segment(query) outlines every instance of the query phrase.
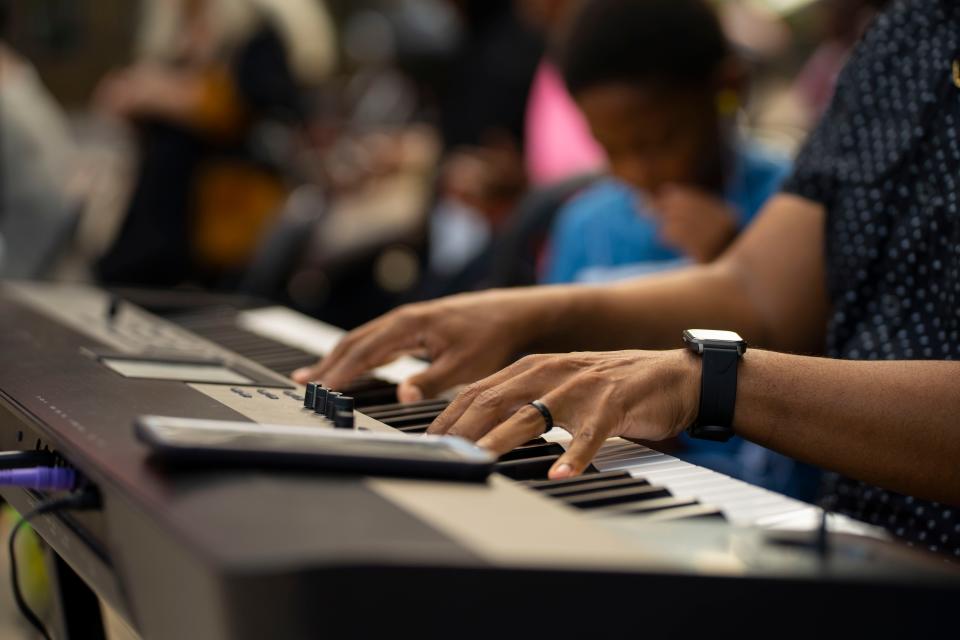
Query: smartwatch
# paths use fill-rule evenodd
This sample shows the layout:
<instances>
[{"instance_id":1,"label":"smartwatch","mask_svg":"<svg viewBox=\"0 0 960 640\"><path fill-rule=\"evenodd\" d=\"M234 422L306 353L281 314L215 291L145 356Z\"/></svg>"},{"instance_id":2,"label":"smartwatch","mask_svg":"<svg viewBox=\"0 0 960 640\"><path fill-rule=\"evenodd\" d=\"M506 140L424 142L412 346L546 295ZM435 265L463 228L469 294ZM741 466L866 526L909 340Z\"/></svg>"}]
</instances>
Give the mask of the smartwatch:
<instances>
[{"instance_id":1,"label":"smartwatch","mask_svg":"<svg viewBox=\"0 0 960 640\"><path fill-rule=\"evenodd\" d=\"M683 339L688 349L701 356L702 360L701 388L698 417L688 429L689 435L695 438L724 442L728 441L734 434L732 423L736 399L738 362L746 350L747 344L737 333L730 331L694 329L688 329L683 332Z\"/></svg>"}]
</instances>

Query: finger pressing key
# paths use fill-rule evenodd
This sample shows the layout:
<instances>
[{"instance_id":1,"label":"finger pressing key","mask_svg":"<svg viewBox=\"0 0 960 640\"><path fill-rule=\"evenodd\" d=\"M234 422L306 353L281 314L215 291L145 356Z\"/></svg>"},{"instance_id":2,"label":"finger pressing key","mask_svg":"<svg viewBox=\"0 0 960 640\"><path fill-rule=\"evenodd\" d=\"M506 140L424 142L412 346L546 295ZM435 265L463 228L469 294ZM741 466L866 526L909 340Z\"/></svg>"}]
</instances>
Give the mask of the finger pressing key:
<instances>
[{"instance_id":1,"label":"finger pressing key","mask_svg":"<svg viewBox=\"0 0 960 640\"><path fill-rule=\"evenodd\" d=\"M585 468L589 465L608 436L601 430L596 428L592 420L576 429L572 440L565 453L555 462L548 475L549 479L561 479L575 476L581 474Z\"/></svg>"}]
</instances>

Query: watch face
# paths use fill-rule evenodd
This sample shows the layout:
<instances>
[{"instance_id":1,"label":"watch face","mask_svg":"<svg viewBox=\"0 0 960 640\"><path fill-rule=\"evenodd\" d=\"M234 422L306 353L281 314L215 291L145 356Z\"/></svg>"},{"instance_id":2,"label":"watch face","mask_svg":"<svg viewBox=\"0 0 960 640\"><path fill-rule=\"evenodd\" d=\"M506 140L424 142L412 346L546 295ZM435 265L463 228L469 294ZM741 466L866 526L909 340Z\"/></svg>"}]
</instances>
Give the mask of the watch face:
<instances>
[{"instance_id":1,"label":"watch face","mask_svg":"<svg viewBox=\"0 0 960 640\"><path fill-rule=\"evenodd\" d=\"M689 329L684 332L693 340L698 341L738 342L744 341L736 332L723 330L695 329Z\"/></svg>"}]
</instances>

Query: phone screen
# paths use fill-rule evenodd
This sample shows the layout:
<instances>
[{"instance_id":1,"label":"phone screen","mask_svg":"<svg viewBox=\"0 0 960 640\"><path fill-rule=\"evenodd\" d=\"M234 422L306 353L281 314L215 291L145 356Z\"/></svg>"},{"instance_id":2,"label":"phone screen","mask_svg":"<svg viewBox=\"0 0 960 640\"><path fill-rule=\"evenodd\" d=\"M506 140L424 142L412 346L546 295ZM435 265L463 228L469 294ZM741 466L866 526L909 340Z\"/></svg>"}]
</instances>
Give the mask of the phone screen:
<instances>
[{"instance_id":1,"label":"phone screen","mask_svg":"<svg viewBox=\"0 0 960 640\"><path fill-rule=\"evenodd\" d=\"M384 434L361 431L338 431L330 428L264 424L151 416L142 416L138 422L138 428L148 442L167 448L260 452L289 453L305 456L313 454L333 457L415 459L436 461L489 463L493 461L492 454L461 438L434 436L413 436L402 434Z\"/></svg>"}]
</instances>

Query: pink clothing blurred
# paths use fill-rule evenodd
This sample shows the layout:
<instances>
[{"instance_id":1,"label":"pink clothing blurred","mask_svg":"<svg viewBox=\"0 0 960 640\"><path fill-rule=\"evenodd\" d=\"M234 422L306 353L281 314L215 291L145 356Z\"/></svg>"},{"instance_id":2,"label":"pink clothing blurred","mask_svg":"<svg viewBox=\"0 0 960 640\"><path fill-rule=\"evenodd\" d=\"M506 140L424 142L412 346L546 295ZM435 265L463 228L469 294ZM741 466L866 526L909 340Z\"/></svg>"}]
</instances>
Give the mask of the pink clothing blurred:
<instances>
[{"instance_id":1,"label":"pink clothing blurred","mask_svg":"<svg viewBox=\"0 0 960 640\"><path fill-rule=\"evenodd\" d=\"M525 132L525 163L530 183L536 186L548 184L602 169L606 163L606 155L591 134L588 124L569 93L556 67L545 59L539 65L532 84L527 104Z\"/></svg>"},{"instance_id":2,"label":"pink clothing blurred","mask_svg":"<svg viewBox=\"0 0 960 640\"><path fill-rule=\"evenodd\" d=\"M836 41L830 41L822 44L817 48L805 64L794 82L794 89L803 101L803 106L808 110L812 123L816 122L827 108L833 95L837 79L849 56L851 47Z\"/></svg>"}]
</instances>

